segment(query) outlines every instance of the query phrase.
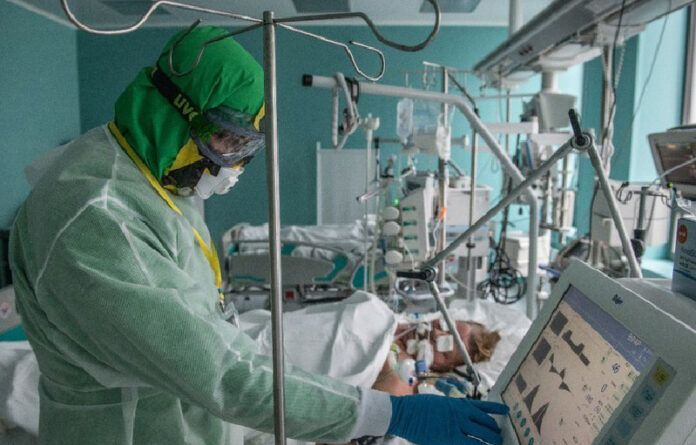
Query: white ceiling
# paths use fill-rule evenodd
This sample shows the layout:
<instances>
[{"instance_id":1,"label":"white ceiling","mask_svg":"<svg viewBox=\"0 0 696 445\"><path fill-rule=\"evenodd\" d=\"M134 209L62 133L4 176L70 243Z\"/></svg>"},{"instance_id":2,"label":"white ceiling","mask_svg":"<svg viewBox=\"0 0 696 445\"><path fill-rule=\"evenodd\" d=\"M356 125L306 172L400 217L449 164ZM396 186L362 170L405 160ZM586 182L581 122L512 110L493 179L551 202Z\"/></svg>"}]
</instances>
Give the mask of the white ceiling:
<instances>
[{"instance_id":1,"label":"white ceiling","mask_svg":"<svg viewBox=\"0 0 696 445\"><path fill-rule=\"evenodd\" d=\"M96 28L126 26L135 22L147 9L149 0L68 0L69 6L79 20L88 25ZM423 0L348 0L352 11L363 11L378 24L393 25L429 25L433 23L433 13L420 13ZM292 0L178 0L181 2L260 18L264 10L273 10L277 18L298 15ZM508 0L481 0L473 13L444 13L442 17L442 25L477 26L506 26L508 21ZM166 13L154 14L144 26L174 26L179 27L188 25L198 18L202 18L205 24L236 25L242 23L217 16L182 10L169 6L161 7ZM8 0L51 19L71 26L61 7L60 0ZM549 4L552 0L521 0L525 22ZM132 10L133 14L122 14L103 3L123 2L128 5L120 5ZM331 24L362 24L362 21L353 20L332 21ZM311 22L308 24L328 24ZM447 0L451 3L460 0Z\"/></svg>"}]
</instances>

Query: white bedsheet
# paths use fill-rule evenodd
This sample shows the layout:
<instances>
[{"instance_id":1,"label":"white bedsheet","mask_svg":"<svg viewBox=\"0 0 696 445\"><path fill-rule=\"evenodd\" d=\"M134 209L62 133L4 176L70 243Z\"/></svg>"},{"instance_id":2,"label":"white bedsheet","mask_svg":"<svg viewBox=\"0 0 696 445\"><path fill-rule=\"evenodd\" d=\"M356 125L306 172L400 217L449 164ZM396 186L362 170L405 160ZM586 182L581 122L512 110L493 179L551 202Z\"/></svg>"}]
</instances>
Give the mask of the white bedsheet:
<instances>
[{"instance_id":1,"label":"white bedsheet","mask_svg":"<svg viewBox=\"0 0 696 445\"><path fill-rule=\"evenodd\" d=\"M396 317L382 301L370 294L358 290L350 297L342 301L308 306L302 309L284 314L283 325L286 361L310 372L332 376L352 385L370 387L376 379L388 353L396 326ZM254 310L240 315L241 328L256 341L259 353L269 355L271 351L271 329L270 312L263 310Z\"/></svg>"},{"instance_id":2,"label":"white bedsheet","mask_svg":"<svg viewBox=\"0 0 696 445\"><path fill-rule=\"evenodd\" d=\"M7 427L18 427L35 435L38 434L39 401L38 390L39 369L35 356L27 340L16 342L0 342L0 420Z\"/></svg>"}]
</instances>

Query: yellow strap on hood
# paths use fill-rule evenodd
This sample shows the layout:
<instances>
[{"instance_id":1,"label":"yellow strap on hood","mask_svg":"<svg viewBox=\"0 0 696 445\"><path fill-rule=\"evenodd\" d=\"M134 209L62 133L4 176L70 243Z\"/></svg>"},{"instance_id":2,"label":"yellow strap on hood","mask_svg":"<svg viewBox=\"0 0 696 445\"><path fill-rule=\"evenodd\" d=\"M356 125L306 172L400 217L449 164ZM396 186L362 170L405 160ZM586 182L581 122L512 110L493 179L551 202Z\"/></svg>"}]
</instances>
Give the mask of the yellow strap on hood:
<instances>
[{"instance_id":1,"label":"yellow strap on hood","mask_svg":"<svg viewBox=\"0 0 696 445\"><path fill-rule=\"evenodd\" d=\"M143 175L160 196L168 205L173 210L178 214L183 216L182 211L176 206L167 192L160 184L127 141L113 121L108 124L109 129L120 145L133 161ZM218 257L212 239L209 245L205 243L202 237L196 228L192 228L195 237L215 276L215 283L218 290L220 301L220 306L223 311L225 310L224 297L222 290L222 284L221 269Z\"/></svg>"},{"instance_id":2,"label":"yellow strap on hood","mask_svg":"<svg viewBox=\"0 0 696 445\"><path fill-rule=\"evenodd\" d=\"M261 120L265 117L265 103L264 103L254 118L253 117L252 123L254 127L257 131L260 131L260 124Z\"/></svg>"}]
</instances>

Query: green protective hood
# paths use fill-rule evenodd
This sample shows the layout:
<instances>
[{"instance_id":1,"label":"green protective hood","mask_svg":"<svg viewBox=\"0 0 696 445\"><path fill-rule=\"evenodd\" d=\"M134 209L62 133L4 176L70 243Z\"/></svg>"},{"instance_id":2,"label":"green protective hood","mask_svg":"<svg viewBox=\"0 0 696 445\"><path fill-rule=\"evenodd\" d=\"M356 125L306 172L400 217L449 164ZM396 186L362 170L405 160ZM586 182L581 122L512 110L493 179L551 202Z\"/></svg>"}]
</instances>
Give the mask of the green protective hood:
<instances>
[{"instance_id":1,"label":"green protective hood","mask_svg":"<svg viewBox=\"0 0 696 445\"><path fill-rule=\"evenodd\" d=\"M263 70L253 57L231 37L209 44L204 51L196 69L189 74L179 77L171 74L168 57L170 47L183 32L173 36L158 59L158 66L203 112L222 105L254 116L259 111L263 103L264 87ZM118 99L115 106L115 121L119 129L156 178L161 179L166 169L171 166L180 150L190 139L189 124L161 94L148 79L153 67L143 68ZM207 26L194 28L173 51L173 67L178 72L183 72L192 67L202 45L208 40L227 33L220 27Z\"/></svg>"}]
</instances>

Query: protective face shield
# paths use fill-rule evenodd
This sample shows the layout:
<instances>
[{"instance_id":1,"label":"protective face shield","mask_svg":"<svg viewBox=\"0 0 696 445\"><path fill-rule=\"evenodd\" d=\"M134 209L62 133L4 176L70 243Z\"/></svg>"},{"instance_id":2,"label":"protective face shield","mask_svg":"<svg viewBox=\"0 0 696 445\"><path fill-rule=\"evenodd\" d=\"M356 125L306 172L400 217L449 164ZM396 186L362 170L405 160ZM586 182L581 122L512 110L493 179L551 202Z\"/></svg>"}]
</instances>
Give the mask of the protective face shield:
<instances>
[{"instance_id":1,"label":"protective face shield","mask_svg":"<svg viewBox=\"0 0 696 445\"><path fill-rule=\"evenodd\" d=\"M225 194L238 182L238 176L242 174L244 170L242 167L226 168L220 168L216 175L211 174L209 170L204 171L194 189L197 195L203 199L207 199L214 194Z\"/></svg>"},{"instance_id":2,"label":"protective face shield","mask_svg":"<svg viewBox=\"0 0 696 445\"><path fill-rule=\"evenodd\" d=\"M219 107L207 111L203 114L210 124L201 129L193 126L191 130L191 136L201 154L220 167L228 167L243 166L250 161L257 152L265 147L265 136L261 129L261 122L263 115L263 110L254 117L225 107Z\"/></svg>"},{"instance_id":3,"label":"protective face shield","mask_svg":"<svg viewBox=\"0 0 696 445\"><path fill-rule=\"evenodd\" d=\"M204 118L196 122L190 129L193 151L189 148L183 159L198 158L195 162L188 163L184 161L185 165L168 172L162 180L163 184L180 196L189 196L195 192L205 200L214 193L221 194L225 193L236 183L237 177L243 172L243 168L253 157L255 153L264 148L266 136L260 130L264 113L264 106L255 117L223 107L219 107L205 113Z\"/></svg>"}]
</instances>

